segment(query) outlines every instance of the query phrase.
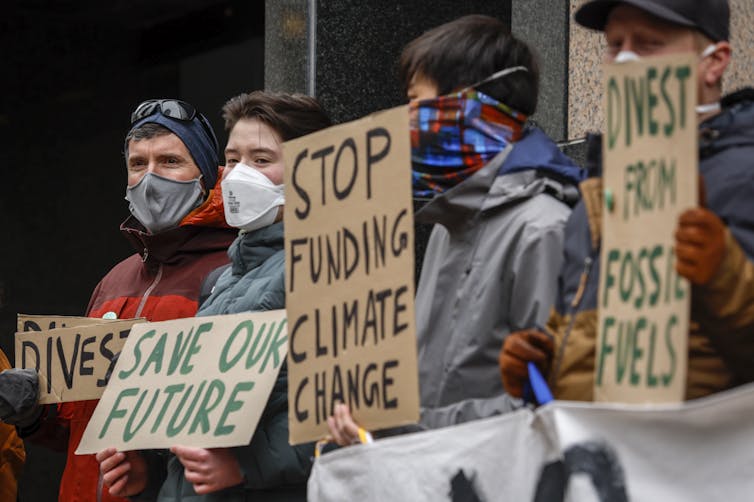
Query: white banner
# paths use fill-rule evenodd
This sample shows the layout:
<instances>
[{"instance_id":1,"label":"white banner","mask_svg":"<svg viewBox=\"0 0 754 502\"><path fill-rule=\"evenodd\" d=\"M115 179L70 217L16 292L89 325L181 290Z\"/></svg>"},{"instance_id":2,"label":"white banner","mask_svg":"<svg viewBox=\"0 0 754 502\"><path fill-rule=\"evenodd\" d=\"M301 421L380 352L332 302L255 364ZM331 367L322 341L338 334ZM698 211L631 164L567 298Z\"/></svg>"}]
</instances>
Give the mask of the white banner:
<instances>
[{"instance_id":1,"label":"white banner","mask_svg":"<svg viewBox=\"0 0 754 502\"><path fill-rule=\"evenodd\" d=\"M324 455L316 461L309 482L309 501L357 501L362 502L391 500L474 501L647 501L749 501L754 490L754 384L725 393L683 404L647 406L554 402L533 413L527 410L447 428L378 440L373 444L348 447Z\"/></svg>"}]
</instances>

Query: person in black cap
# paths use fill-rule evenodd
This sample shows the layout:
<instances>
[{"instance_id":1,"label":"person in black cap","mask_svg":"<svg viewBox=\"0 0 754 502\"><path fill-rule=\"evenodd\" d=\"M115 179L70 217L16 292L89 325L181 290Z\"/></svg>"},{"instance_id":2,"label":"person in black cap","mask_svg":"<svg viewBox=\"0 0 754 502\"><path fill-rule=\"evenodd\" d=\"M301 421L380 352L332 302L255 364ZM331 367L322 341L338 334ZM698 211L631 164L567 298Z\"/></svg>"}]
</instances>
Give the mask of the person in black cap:
<instances>
[{"instance_id":1,"label":"person in black cap","mask_svg":"<svg viewBox=\"0 0 754 502\"><path fill-rule=\"evenodd\" d=\"M605 62L622 62L642 57L694 51L700 54L698 73L698 111L702 120L720 112L721 87L722 75L730 62L731 50L729 42L729 8L727 0L594 0L583 5L575 14L575 20L584 27L604 31L607 47Z\"/></svg>"},{"instance_id":2,"label":"person in black cap","mask_svg":"<svg viewBox=\"0 0 754 502\"><path fill-rule=\"evenodd\" d=\"M127 176L126 198L132 215L121 225L121 230L138 252L114 267L98 284L90 300L86 316L119 319L143 317L152 322L192 317L197 313L201 285L208 274L229 261L227 249L238 233L226 224L218 179L221 175L216 137L207 119L189 103L173 99L145 100L131 115L131 126L125 141ZM95 455L74 455L97 401L63 403L58 406L56 419L47 419L47 410L36 405L37 379L29 380L27 370L9 370L0 374L0 387L7 388L14 382L35 398L24 401L33 405L15 406L25 398L18 392L12 399L16 401L12 416L3 416L3 400L0 394L0 415L6 421L16 424L21 436L30 438L55 449L67 449L68 457L60 488L59 500L65 502L98 500L104 502L125 500L103 489Z\"/></svg>"},{"instance_id":3,"label":"person in black cap","mask_svg":"<svg viewBox=\"0 0 754 502\"><path fill-rule=\"evenodd\" d=\"M575 14L575 20L585 27L603 31L607 44L605 62L621 62L649 56L688 52L699 53L698 68L699 172L701 185L705 194L699 206L681 214L675 235L676 271L692 283L692 314L686 390L686 399L696 398L754 380L749 354L754 356L754 337L740 324L752 317L752 300L741 281L752 281L751 261L754 256L754 90L747 88L722 98L721 80L732 55L729 39L729 6L726 0L593 0L584 4ZM582 200L574 210L566 226L565 260L560 275L558 295L545 332L535 329L517 332L507 338L500 356L501 377L507 390L517 389L520 396L528 375L527 362L534 362L548 374L555 398L574 400L592 400L595 357L602 197L600 141L598 136L592 143L590 178L581 184Z\"/></svg>"}]
</instances>

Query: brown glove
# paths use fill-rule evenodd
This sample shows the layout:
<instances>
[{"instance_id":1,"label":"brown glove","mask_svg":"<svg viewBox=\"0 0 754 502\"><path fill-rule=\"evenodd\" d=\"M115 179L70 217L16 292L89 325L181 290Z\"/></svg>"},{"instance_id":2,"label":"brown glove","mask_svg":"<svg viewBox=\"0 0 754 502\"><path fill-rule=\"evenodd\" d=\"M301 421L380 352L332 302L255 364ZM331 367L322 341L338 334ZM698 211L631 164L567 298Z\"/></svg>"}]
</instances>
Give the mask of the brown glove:
<instances>
[{"instance_id":1,"label":"brown glove","mask_svg":"<svg viewBox=\"0 0 754 502\"><path fill-rule=\"evenodd\" d=\"M701 207L686 210L681 214L675 234L676 272L696 285L706 285L715 275L724 257L726 240L725 235L725 225L713 212Z\"/></svg>"},{"instance_id":2,"label":"brown glove","mask_svg":"<svg viewBox=\"0 0 754 502\"><path fill-rule=\"evenodd\" d=\"M533 330L525 330L509 334L505 340L499 358L499 363L503 385L506 392L513 397L522 397L525 384L528 378L527 362L534 362L544 375L548 373L553 350L553 341L551 337L539 331Z\"/></svg>"}]
</instances>

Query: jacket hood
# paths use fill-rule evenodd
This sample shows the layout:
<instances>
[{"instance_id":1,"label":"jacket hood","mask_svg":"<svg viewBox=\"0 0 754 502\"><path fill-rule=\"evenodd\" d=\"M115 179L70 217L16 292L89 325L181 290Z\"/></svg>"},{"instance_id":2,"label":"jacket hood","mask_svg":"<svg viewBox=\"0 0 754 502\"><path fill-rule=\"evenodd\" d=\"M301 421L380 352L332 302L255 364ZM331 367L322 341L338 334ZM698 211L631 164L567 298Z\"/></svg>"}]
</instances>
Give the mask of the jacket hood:
<instances>
[{"instance_id":1,"label":"jacket hood","mask_svg":"<svg viewBox=\"0 0 754 502\"><path fill-rule=\"evenodd\" d=\"M262 264L271 256L284 248L284 230L283 221L249 232L242 232L229 248L228 253L231 259L234 275L243 275Z\"/></svg>"},{"instance_id":2,"label":"jacket hood","mask_svg":"<svg viewBox=\"0 0 754 502\"><path fill-rule=\"evenodd\" d=\"M723 98L721 102L723 109L721 113L707 120L700 125L699 147L702 159L732 147L750 146L754 145L754 88L744 88Z\"/></svg>"},{"instance_id":3,"label":"jacket hood","mask_svg":"<svg viewBox=\"0 0 754 502\"><path fill-rule=\"evenodd\" d=\"M506 159L498 172L498 176L529 170L534 170L541 175L550 176L568 183L576 185L585 178L584 170L578 166L558 148L556 144L539 128L533 126L526 129L523 138L517 142L511 153Z\"/></svg>"},{"instance_id":4,"label":"jacket hood","mask_svg":"<svg viewBox=\"0 0 754 502\"><path fill-rule=\"evenodd\" d=\"M506 148L485 166L463 182L449 190L436 196L416 213L416 220L420 223L440 223L449 228L460 225L476 212L485 211L546 192L554 196L568 205L574 205L578 198L577 184L586 176L584 170L578 167L571 159L561 152L557 146L546 134L536 127L530 127L525 130L522 139Z\"/></svg>"}]
</instances>

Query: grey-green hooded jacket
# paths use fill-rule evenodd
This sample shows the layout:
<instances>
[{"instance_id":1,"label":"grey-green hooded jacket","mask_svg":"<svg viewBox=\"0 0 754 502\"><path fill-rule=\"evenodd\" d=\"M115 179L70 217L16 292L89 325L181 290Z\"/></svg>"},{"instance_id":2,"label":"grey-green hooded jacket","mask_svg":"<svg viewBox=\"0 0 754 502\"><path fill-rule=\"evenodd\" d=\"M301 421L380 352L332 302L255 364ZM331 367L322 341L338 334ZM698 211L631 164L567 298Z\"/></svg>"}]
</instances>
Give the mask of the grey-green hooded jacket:
<instances>
[{"instance_id":1,"label":"grey-green hooded jacket","mask_svg":"<svg viewBox=\"0 0 754 502\"><path fill-rule=\"evenodd\" d=\"M306 481L310 472L313 445L291 447L288 442L287 367L283 364L265 409L249 446L232 449L238 460L245 480L243 484L207 495L196 495L191 484L184 479L183 466L176 457L169 455L166 474L164 462L167 456L148 451L150 474L149 487L137 500L157 500L161 502L225 502L248 501L261 502L306 501ZM200 307L197 316L206 316L278 309L285 307L283 222L240 235L227 250L232 264L219 277L210 297Z\"/></svg>"},{"instance_id":2,"label":"grey-green hooded jacket","mask_svg":"<svg viewBox=\"0 0 754 502\"><path fill-rule=\"evenodd\" d=\"M563 227L578 197L577 184L583 177L581 172L540 129L529 128L522 140L510 146L467 180L435 198L416 214L418 223L436 223L428 244L416 298L422 424L434 428L490 416L511 410L517 403L503 391L498 365L498 356L504 339L510 332L545 323L557 289L557 279L562 260Z\"/></svg>"}]
</instances>

